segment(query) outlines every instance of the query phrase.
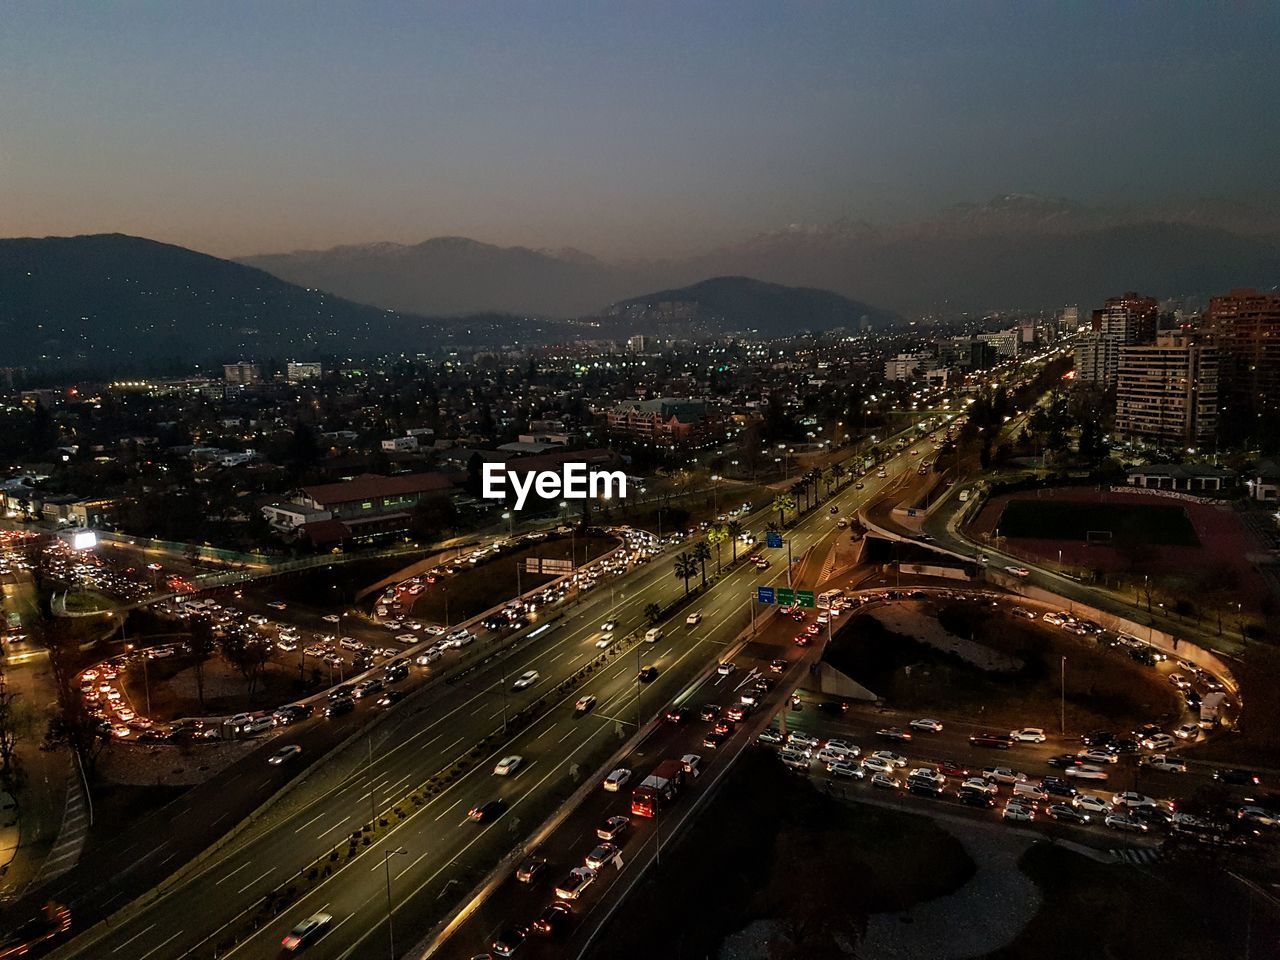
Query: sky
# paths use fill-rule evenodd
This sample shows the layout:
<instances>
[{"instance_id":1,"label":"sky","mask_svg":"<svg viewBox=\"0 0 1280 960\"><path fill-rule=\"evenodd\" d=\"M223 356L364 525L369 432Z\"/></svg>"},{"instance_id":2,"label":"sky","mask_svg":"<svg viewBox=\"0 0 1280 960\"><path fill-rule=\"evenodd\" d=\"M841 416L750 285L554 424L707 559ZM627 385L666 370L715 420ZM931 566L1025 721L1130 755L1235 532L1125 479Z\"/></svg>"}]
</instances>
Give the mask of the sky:
<instances>
[{"instance_id":1,"label":"sky","mask_svg":"<svg viewBox=\"0 0 1280 960\"><path fill-rule=\"evenodd\" d=\"M1209 196L1246 201L1275 191L1280 152L1279 4L1106 3L718 2L333 2L0 2L0 237L125 231L226 256L377 241L416 242L444 234L544 248L576 247L604 257L661 256L696 251L795 223L823 223L845 217L892 224L1008 192L1030 192L1096 205Z\"/></svg>"}]
</instances>

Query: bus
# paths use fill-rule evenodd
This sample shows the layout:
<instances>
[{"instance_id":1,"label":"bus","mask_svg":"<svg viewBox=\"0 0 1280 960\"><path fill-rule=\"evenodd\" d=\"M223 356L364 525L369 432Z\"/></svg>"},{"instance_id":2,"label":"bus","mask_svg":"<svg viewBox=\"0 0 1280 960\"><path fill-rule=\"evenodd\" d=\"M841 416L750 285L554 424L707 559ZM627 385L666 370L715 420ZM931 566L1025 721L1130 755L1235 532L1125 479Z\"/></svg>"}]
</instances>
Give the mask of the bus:
<instances>
[{"instance_id":1,"label":"bus","mask_svg":"<svg viewBox=\"0 0 1280 960\"><path fill-rule=\"evenodd\" d=\"M841 589L834 589L822 593L817 598L816 603L818 608L825 609L830 609L834 602L841 599L845 596L845 591Z\"/></svg>"},{"instance_id":2,"label":"bus","mask_svg":"<svg viewBox=\"0 0 1280 960\"><path fill-rule=\"evenodd\" d=\"M655 817L659 809L676 798L683 788L685 781L685 767L680 759L662 761L642 783L633 790L631 805L632 814L651 818Z\"/></svg>"}]
</instances>

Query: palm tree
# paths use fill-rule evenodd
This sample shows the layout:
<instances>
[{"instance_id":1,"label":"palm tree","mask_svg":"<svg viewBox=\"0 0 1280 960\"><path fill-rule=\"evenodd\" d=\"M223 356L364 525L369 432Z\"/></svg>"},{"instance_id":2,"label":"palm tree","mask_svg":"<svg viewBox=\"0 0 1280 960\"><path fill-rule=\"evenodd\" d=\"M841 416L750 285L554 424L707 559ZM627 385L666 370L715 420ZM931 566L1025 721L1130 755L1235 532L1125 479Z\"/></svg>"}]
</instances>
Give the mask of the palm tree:
<instances>
[{"instance_id":1,"label":"palm tree","mask_svg":"<svg viewBox=\"0 0 1280 960\"><path fill-rule=\"evenodd\" d=\"M736 563L736 548L741 536L743 532L743 527L740 521L736 520L730 520L725 529L726 534L730 538L732 547L732 559Z\"/></svg>"},{"instance_id":2,"label":"palm tree","mask_svg":"<svg viewBox=\"0 0 1280 960\"><path fill-rule=\"evenodd\" d=\"M807 479L803 476L792 485L791 490L792 496L798 500L800 495L805 495L806 511L809 506L808 483Z\"/></svg>"},{"instance_id":3,"label":"palm tree","mask_svg":"<svg viewBox=\"0 0 1280 960\"><path fill-rule=\"evenodd\" d=\"M706 585L705 563L711 556L711 547L707 540L700 540L693 546L692 555L697 561L699 565L701 577L701 585L704 590Z\"/></svg>"},{"instance_id":4,"label":"palm tree","mask_svg":"<svg viewBox=\"0 0 1280 960\"><path fill-rule=\"evenodd\" d=\"M796 501L793 492L787 493L778 493L775 497L772 506L774 510L778 511L779 516L778 525L780 529L785 523L785 511L795 509Z\"/></svg>"},{"instance_id":5,"label":"palm tree","mask_svg":"<svg viewBox=\"0 0 1280 960\"><path fill-rule=\"evenodd\" d=\"M843 462L837 462L831 466L831 474L837 486L848 472Z\"/></svg>"},{"instance_id":6,"label":"palm tree","mask_svg":"<svg viewBox=\"0 0 1280 960\"><path fill-rule=\"evenodd\" d=\"M766 524L766 533L779 533L781 528L777 520L769 520Z\"/></svg>"},{"instance_id":7,"label":"palm tree","mask_svg":"<svg viewBox=\"0 0 1280 960\"><path fill-rule=\"evenodd\" d=\"M717 574L719 574L721 569L721 551L723 543L728 539L728 535L727 528L723 525L714 525L707 532L707 542L714 546L716 552Z\"/></svg>"},{"instance_id":8,"label":"palm tree","mask_svg":"<svg viewBox=\"0 0 1280 960\"><path fill-rule=\"evenodd\" d=\"M644 607L643 614L646 620L651 624L656 625L661 618L661 609L657 603L649 603Z\"/></svg>"},{"instance_id":9,"label":"palm tree","mask_svg":"<svg viewBox=\"0 0 1280 960\"><path fill-rule=\"evenodd\" d=\"M681 552L674 560L674 569L676 577L683 579L686 597L689 592L688 580L697 574L697 561L688 552Z\"/></svg>"},{"instance_id":10,"label":"palm tree","mask_svg":"<svg viewBox=\"0 0 1280 960\"><path fill-rule=\"evenodd\" d=\"M813 488L814 498L814 505L817 506L820 501L820 484L822 476L822 472L820 468L815 467L806 473L806 478Z\"/></svg>"}]
</instances>

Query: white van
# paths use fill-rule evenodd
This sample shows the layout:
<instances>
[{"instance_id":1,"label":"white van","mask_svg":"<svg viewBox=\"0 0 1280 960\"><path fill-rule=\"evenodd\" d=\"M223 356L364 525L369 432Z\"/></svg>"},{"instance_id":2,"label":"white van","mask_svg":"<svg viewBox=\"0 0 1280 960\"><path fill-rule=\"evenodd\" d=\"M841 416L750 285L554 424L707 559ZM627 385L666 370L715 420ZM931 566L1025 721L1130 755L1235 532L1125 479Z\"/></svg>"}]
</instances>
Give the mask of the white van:
<instances>
[{"instance_id":1,"label":"white van","mask_svg":"<svg viewBox=\"0 0 1280 960\"><path fill-rule=\"evenodd\" d=\"M658 642L659 640L663 639L664 633L662 629L656 627L647 631L644 637L645 642L650 643Z\"/></svg>"},{"instance_id":2,"label":"white van","mask_svg":"<svg viewBox=\"0 0 1280 960\"><path fill-rule=\"evenodd\" d=\"M1028 782L1017 782L1013 784L1013 795L1016 797L1024 797L1039 800L1047 800L1049 795L1043 788L1036 784Z\"/></svg>"}]
</instances>

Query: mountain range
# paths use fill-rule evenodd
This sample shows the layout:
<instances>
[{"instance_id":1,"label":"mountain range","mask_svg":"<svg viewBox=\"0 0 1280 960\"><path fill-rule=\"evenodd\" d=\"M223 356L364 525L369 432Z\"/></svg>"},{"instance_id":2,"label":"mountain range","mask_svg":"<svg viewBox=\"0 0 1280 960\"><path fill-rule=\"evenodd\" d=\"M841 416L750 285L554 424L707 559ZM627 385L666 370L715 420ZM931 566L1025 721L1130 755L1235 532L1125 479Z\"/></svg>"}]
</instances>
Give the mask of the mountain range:
<instances>
[{"instance_id":1,"label":"mountain range","mask_svg":"<svg viewBox=\"0 0 1280 960\"><path fill-rule=\"evenodd\" d=\"M112 234L71 237L1 239L0 247L0 339L5 345L0 365L140 369L247 358L307 358L426 351L450 344L504 343L525 338L552 339L561 331L555 322L492 315L434 318L386 310L291 284L258 269L145 238Z\"/></svg>"},{"instance_id":2,"label":"mountain range","mask_svg":"<svg viewBox=\"0 0 1280 960\"><path fill-rule=\"evenodd\" d=\"M598 314L608 304L718 276L747 276L775 283L828 290L911 315L976 313L1095 304L1121 291L1135 289L1166 298L1201 298L1239 286L1273 286L1280 275L1280 215L1273 209L1207 200L1157 207L1101 208L1029 195L1009 194L981 203L959 204L930 219L887 227L847 219L820 225L793 225L688 257L607 262L576 251L549 251L497 246L459 237L442 237L411 245L383 243L245 257L240 261L295 283L395 310L429 314L492 311L562 317Z\"/></svg>"}]
</instances>

